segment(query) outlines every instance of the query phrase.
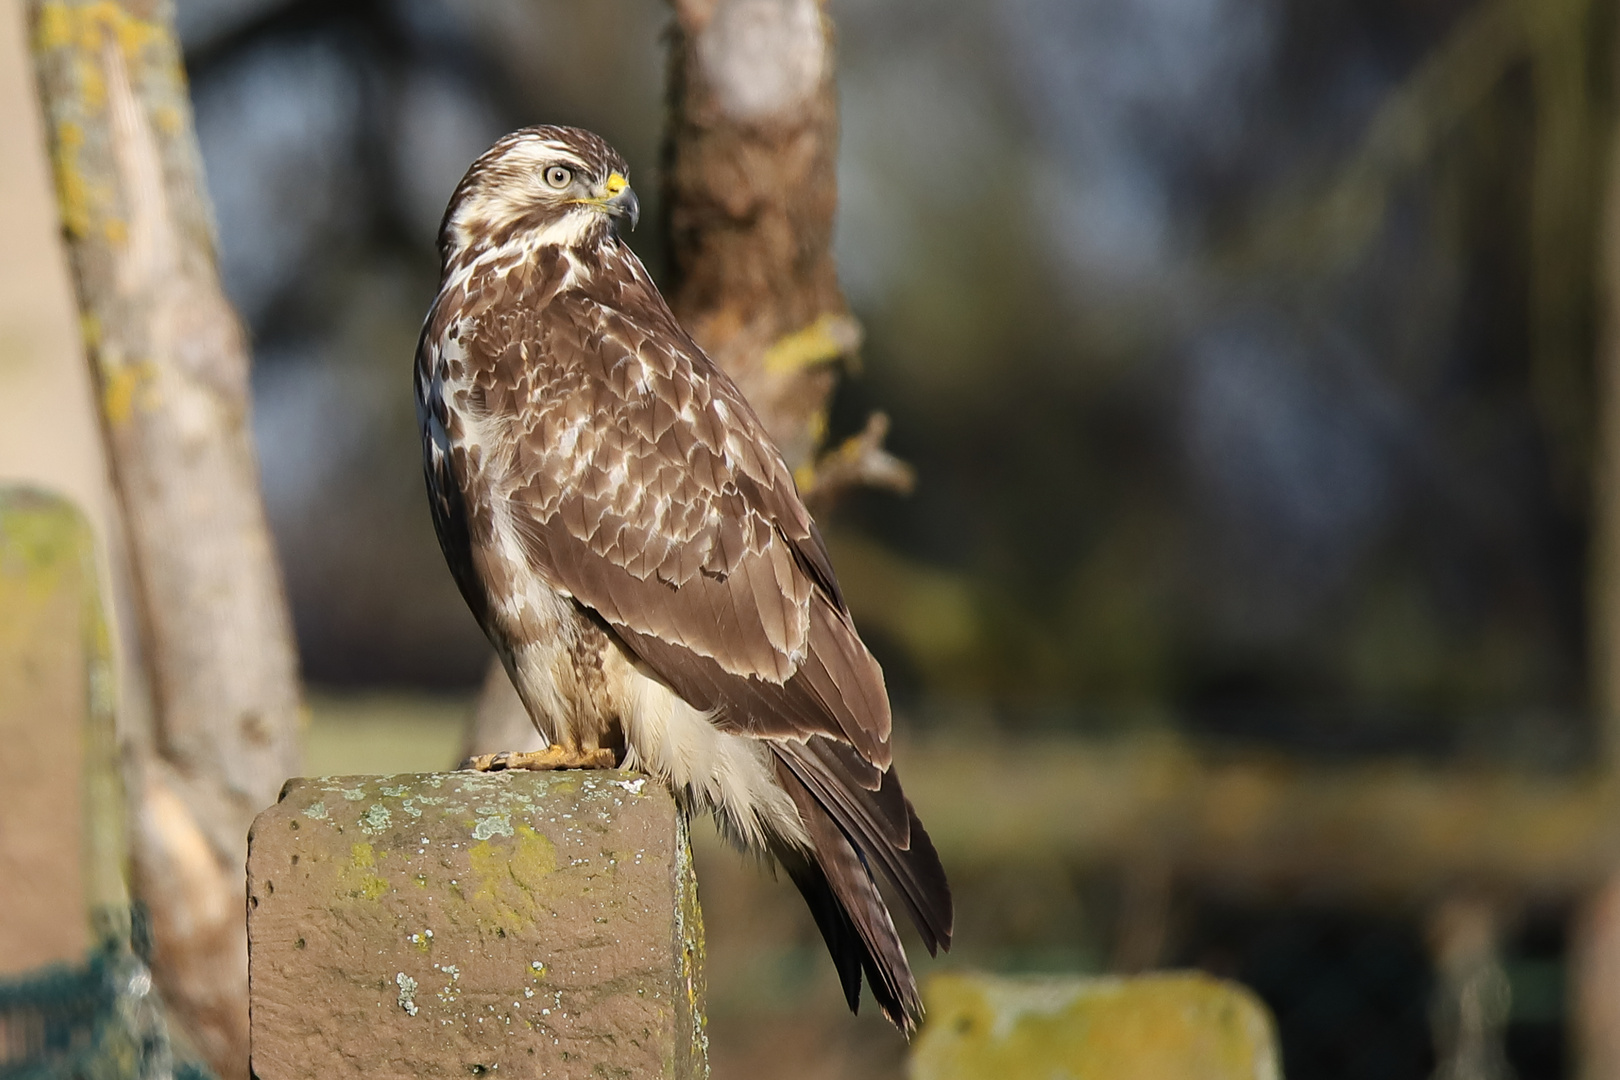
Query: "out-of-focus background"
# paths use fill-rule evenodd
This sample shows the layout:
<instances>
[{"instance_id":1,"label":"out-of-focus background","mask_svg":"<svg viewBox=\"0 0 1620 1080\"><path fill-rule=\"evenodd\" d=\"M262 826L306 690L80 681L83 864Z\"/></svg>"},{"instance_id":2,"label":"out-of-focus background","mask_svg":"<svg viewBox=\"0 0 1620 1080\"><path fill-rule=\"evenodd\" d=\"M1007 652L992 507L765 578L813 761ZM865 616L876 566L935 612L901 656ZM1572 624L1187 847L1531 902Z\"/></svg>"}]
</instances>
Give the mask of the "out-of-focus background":
<instances>
[{"instance_id":1,"label":"out-of-focus background","mask_svg":"<svg viewBox=\"0 0 1620 1080\"><path fill-rule=\"evenodd\" d=\"M833 437L856 431L875 408L893 418L888 447L918 470L914 494L856 491L823 524L863 635L884 664L897 712L899 766L951 869L960 909L956 951L919 967L1102 972L1191 965L1247 982L1276 1011L1287 1076L1397 1080L1430 1076L1448 1039L1446 926L1458 907L1490 912L1489 972L1506 1002L1490 1033L1521 1080L1568 1076L1580 889L1538 876L1536 840L1455 866L1446 854L1513 833L1513 809L1539 800L1579 826L1613 744L1596 642L1613 616L1592 584L1610 491L1598 479L1606 432L1603 316L1620 281L1604 271L1616 121L1614 5L1590 0L833 0L841 116L836 263L865 340L830 413ZM178 20L228 293L252 332L255 443L310 696L309 772L386 772L451 765L490 652L444 569L424 503L408 371L420 321L436 285L435 227L460 172L498 134L531 122L594 128L625 153L649 223L630 240L658 278L665 270L658 210L668 8L655 0L178 0ZM704 838L700 881L710 935L710 1032L717 1078L896 1076L904 1047L877 1018L847 1018L828 961L795 893ZM1430 839L1433 859L1382 868L1360 808ZM1242 864L1243 841L1315 813L1336 827Z\"/></svg>"}]
</instances>

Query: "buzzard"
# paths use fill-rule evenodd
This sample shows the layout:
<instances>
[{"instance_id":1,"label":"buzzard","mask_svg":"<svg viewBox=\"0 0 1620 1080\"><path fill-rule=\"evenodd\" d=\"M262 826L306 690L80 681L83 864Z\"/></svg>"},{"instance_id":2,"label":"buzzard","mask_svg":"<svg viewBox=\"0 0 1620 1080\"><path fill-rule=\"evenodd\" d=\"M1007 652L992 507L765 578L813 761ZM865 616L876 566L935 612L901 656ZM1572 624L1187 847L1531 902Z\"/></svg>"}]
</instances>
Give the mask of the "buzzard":
<instances>
[{"instance_id":1,"label":"buzzard","mask_svg":"<svg viewBox=\"0 0 1620 1080\"><path fill-rule=\"evenodd\" d=\"M802 893L833 957L850 1009L857 1010L863 973L883 1014L909 1035L923 1013L912 972L872 871L890 884L931 952L950 943L954 911L944 870L891 765L890 708L881 671L856 632L821 536L796 491L791 472L736 386L686 334L615 226L639 217L625 162L604 140L584 130L540 125L505 136L475 162L452 195L440 232L442 283L423 326L416 357L415 389L433 522L453 576L550 749L474 760L480 768L626 767L644 770L668 785L685 810L708 810L734 845L780 863Z\"/></svg>"}]
</instances>

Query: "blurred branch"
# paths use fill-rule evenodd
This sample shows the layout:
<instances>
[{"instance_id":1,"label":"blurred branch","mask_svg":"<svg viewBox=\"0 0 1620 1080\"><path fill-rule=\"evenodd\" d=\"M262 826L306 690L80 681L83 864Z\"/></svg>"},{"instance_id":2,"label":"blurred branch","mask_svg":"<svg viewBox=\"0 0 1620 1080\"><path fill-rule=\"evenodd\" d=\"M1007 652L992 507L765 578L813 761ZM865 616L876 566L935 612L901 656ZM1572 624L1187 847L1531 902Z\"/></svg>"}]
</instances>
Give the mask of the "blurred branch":
<instances>
[{"instance_id":1,"label":"blurred branch","mask_svg":"<svg viewBox=\"0 0 1620 1080\"><path fill-rule=\"evenodd\" d=\"M247 830L256 811L274 802L282 780L298 771L299 693L290 622L260 497L249 427L248 354L242 331L217 281L211 224L170 5L34 0L31 8L35 55L59 203L119 501L127 529L157 720L152 730L126 732L136 756L136 888L153 915L155 972L175 1011L223 1078L244 1077L247 1069L246 966L243 877Z\"/></svg>"},{"instance_id":2,"label":"blurred branch","mask_svg":"<svg viewBox=\"0 0 1620 1080\"><path fill-rule=\"evenodd\" d=\"M1532 324L1537 405L1555 437L1563 434L1567 458L1572 440L1590 466L1590 539L1587 587L1589 698L1597 719L1601 765L1611 777L1620 778L1620 125L1615 124L1617 86L1608 86L1607 130L1600 132L1585 99L1588 67L1583 36L1559 33L1556 21L1541 24L1537 62L1538 138L1533 195ZM1620 1079L1620 883L1620 867L1613 853L1597 864L1604 877L1581 901L1570 929L1571 1040L1577 1061L1575 1074L1589 1080ZM1586 381L1586 353L1577 331L1576 291L1586 280L1594 283L1597 331L1589 385ZM1603 170L1599 198L1582 200L1588 213L1578 216L1559 201L1579 197L1595 173L1590 159L1601 154ZM1591 438L1569 438L1569 415L1591 422ZM1566 0L1549 8L1589 13L1586 0ZM1620 43L1611 25L1610 58ZM1570 64L1568 72L1548 65Z\"/></svg>"},{"instance_id":3,"label":"blurred branch","mask_svg":"<svg viewBox=\"0 0 1620 1080\"><path fill-rule=\"evenodd\" d=\"M1323 188L1307 193L1293 192L1262 212L1254 229L1226 259L1228 272L1243 279L1260 267L1286 266L1312 274L1343 269L1362 256L1383 227L1395 188L1434 160L1444 141L1454 136L1517 65L1527 64L1534 115L1529 177L1529 219L1523 226L1529 249L1530 385L1536 411L1552 450L1555 483L1570 502L1579 501L1592 448L1589 371L1591 293L1598 171L1593 147L1601 141L1589 52L1595 12L1593 0L1485 0L1463 16L1447 37L1378 107L1357 150ZM1501 121L1492 125L1492 138L1500 141Z\"/></svg>"},{"instance_id":4,"label":"blurred branch","mask_svg":"<svg viewBox=\"0 0 1620 1080\"><path fill-rule=\"evenodd\" d=\"M1590 698L1598 720L1607 767L1620 774L1620 124L1613 123L1613 108L1605 153L1606 170L1600 226L1597 282L1600 325L1594 368L1595 449L1592 460L1590 565L1588 571L1588 594ZM1620 966L1620 937L1617 933L1615 963ZM1617 1047L1616 1068L1620 1072L1620 1051Z\"/></svg>"},{"instance_id":5,"label":"blurred branch","mask_svg":"<svg viewBox=\"0 0 1620 1080\"><path fill-rule=\"evenodd\" d=\"M817 459L839 364L855 363L862 336L841 295L831 245L837 205L836 174L838 120L833 27L821 0L672 0L676 18L671 47L670 119L665 152L666 213L673 273L671 300L676 313L701 346L735 379L796 472L801 491L827 508L839 492L860 484L907 492L915 481L911 469L881 448L889 420L875 414L862 433Z\"/></svg>"},{"instance_id":6,"label":"blurred branch","mask_svg":"<svg viewBox=\"0 0 1620 1080\"><path fill-rule=\"evenodd\" d=\"M1500 770L1428 767L1401 762L1305 765L1280 753L1216 752L1176 738L1159 736L1111 740L1063 740L958 746L922 742L907 748L906 787L948 865L970 867L1033 860L1125 867L1152 851L1164 862L1155 872L1188 887L1246 899L1296 899L1303 891L1319 901L1370 906L1434 902L1461 886L1528 901L1573 899L1602 880L1620 852L1620 783L1606 775L1533 775ZM964 797L964 792L981 792L992 775L1017 779L995 784L994 798Z\"/></svg>"},{"instance_id":7,"label":"blurred branch","mask_svg":"<svg viewBox=\"0 0 1620 1080\"><path fill-rule=\"evenodd\" d=\"M1590 90L1591 0L1540 0L1526 8L1535 112L1529 224L1529 326L1531 338L1531 394L1553 452L1556 479L1571 502L1580 502L1592 454L1591 342L1587 333L1594 292L1598 177L1595 148L1603 143Z\"/></svg>"},{"instance_id":8,"label":"blurred branch","mask_svg":"<svg viewBox=\"0 0 1620 1080\"><path fill-rule=\"evenodd\" d=\"M1480 104L1514 64L1525 57L1530 46L1529 22L1548 28L1574 5L1563 1L1552 15L1537 15L1542 0L1486 0L1464 15L1450 34L1378 108L1358 149L1323 191L1289 197L1267 212L1232 261L1233 272L1277 262L1314 268L1338 268L1352 261L1364 250L1384 220L1392 187L1430 157L1436 144Z\"/></svg>"},{"instance_id":9,"label":"blurred branch","mask_svg":"<svg viewBox=\"0 0 1620 1080\"><path fill-rule=\"evenodd\" d=\"M915 485L915 469L885 449L883 444L891 424L886 413L876 412L870 415L864 429L824 454L801 479L800 488L806 503L818 514L824 514L842 494L856 487L879 488L908 495Z\"/></svg>"}]
</instances>

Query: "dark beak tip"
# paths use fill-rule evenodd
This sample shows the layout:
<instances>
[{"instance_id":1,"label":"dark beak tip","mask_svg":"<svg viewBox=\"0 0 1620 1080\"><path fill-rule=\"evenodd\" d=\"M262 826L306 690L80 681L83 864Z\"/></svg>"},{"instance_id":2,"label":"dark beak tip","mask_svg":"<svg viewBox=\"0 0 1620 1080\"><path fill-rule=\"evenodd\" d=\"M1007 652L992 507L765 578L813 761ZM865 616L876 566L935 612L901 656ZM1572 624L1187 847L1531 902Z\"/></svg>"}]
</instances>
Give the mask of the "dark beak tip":
<instances>
[{"instance_id":1,"label":"dark beak tip","mask_svg":"<svg viewBox=\"0 0 1620 1080\"><path fill-rule=\"evenodd\" d=\"M639 200L634 191L627 186L605 201L605 208L622 232L622 224L627 221L630 231L634 231L639 222L640 214Z\"/></svg>"}]
</instances>

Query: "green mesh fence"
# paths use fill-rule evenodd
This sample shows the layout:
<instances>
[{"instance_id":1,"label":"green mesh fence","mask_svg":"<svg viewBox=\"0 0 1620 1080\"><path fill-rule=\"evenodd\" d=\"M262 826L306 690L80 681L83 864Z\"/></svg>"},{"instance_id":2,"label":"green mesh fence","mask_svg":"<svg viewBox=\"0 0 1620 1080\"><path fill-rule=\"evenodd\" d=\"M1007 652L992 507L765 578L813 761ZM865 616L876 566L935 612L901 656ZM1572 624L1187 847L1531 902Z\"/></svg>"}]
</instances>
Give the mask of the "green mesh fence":
<instances>
[{"instance_id":1,"label":"green mesh fence","mask_svg":"<svg viewBox=\"0 0 1620 1080\"><path fill-rule=\"evenodd\" d=\"M53 965L19 977L0 978L0 1080L213 1080L207 1070L194 1062L177 1060L148 968L126 943L118 942L98 950L83 966Z\"/></svg>"}]
</instances>

